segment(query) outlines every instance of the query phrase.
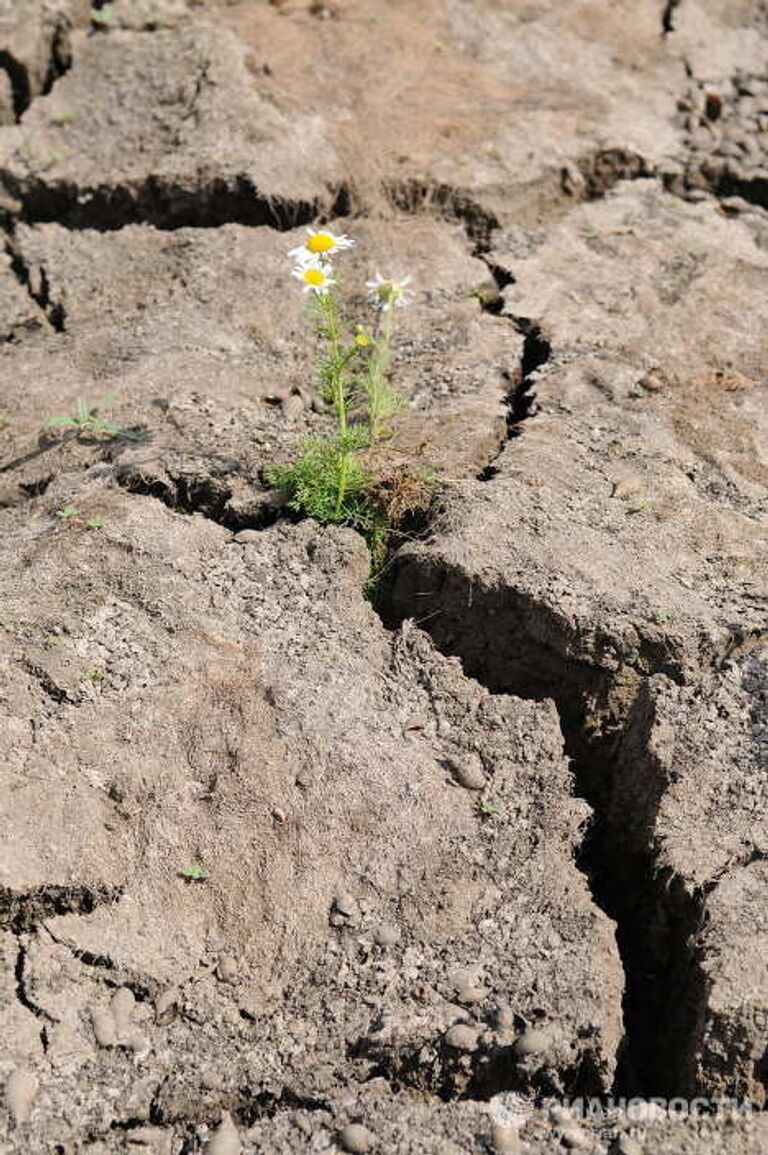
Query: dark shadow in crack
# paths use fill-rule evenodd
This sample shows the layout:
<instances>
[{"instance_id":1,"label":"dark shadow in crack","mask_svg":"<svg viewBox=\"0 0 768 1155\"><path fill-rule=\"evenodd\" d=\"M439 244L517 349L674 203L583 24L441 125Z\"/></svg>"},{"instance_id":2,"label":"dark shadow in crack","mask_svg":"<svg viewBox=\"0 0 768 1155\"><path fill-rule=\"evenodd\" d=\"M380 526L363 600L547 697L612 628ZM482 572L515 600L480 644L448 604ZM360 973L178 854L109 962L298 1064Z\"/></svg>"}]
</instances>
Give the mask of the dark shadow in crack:
<instances>
[{"instance_id":1,"label":"dark shadow in crack","mask_svg":"<svg viewBox=\"0 0 768 1155\"><path fill-rule=\"evenodd\" d=\"M108 185L84 188L68 181L48 182L31 178L23 183L7 172L0 175L10 196L21 205L20 219L27 223L55 222L70 229L117 230L127 225L141 223L167 230L185 227L212 228L228 223L270 227L282 232L330 216L344 216L349 209L349 194L345 187L330 191L326 201L292 200L262 195L251 180L244 176L230 178L218 177L198 186L190 187L157 177L150 177L136 184Z\"/></svg>"},{"instance_id":2,"label":"dark shadow in crack","mask_svg":"<svg viewBox=\"0 0 768 1155\"><path fill-rule=\"evenodd\" d=\"M28 932L47 918L68 914L91 914L98 906L119 901L123 892L121 887L76 885L69 886L57 885L44 885L27 891L18 891L4 887L0 888L0 926L16 934Z\"/></svg>"}]
</instances>

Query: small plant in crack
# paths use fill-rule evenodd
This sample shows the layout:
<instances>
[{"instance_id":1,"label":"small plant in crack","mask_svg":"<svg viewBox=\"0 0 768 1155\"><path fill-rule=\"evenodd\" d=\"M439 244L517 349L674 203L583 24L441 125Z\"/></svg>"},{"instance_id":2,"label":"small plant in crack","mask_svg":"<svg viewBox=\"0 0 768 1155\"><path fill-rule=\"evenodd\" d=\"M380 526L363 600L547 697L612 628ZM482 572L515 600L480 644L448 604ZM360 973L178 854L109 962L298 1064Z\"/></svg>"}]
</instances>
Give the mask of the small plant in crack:
<instances>
[{"instance_id":1,"label":"small plant in crack","mask_svg":"<svg viewBox=\"0 0 768 1155\"><path fill-rule=\"evenodd\" d=\"M66 505L55 511L55 516L59 519L61 523L69 527L90 530L98 530L103 528L104 522L103 518L97 515L89 517L83 514L78 507L71 505Z\"/></svg>"},{"instance_id":2,"label":"small plant in crack","mask_svg":"<svg viewBox=\"0 0 768 1155\"><path fill-rule=\"evenodd\" d=\"M82 398L77 398L74 413L55 415L47 419L44 425L44 429L52 429L57 428L73 430L76 436L89 435L93 436L104 435L134 439L138 439L140 435L136 430L127 429L105 419L99 415L98 409L92 407Z\"/></svg>"},{"instance_id":3,"label":"small plant in crack","mask_svg":"<svg viewBox=\"0 0 768 1155\"><path fill-rule=\"evenodd\" d=\"M376 449L392 437L391 420L406 401L389 382L397 310L411 302L410 278L388 279L378 273L366 283L368 301L375 308L378 320L372 331L363 325L351 326L346 322L338 292L338 280L332 257L356 244L352 238L325 230L310 230L306 241L288 254L295 262L291 273L311 299L322 350L317 366L320 396L333 412L337 428L331 436L307 438L300 446L300 457L291 464L273 466L267 473L268 481L280 490L293 510L327 524L347 525L363 533L370 545L375 569L383 560L392 525L392 476L376 469ZM423 505L426 476L420 474L419 494ZM409 487L400 484L397 496L402 503Z\"/></svg>"},{"instance_id":4,"label":"small plant in crack","mask_svg":"<svg viewBox=\"0 0 768 1155\"><path fill-rule=\"evenodd\" d=\"M494 803L481 798L476 802L476 809L479 815L485 818L494 818L500 816L501 812L500 806Z\"/></svg>"},{"instance_id":5,"label":"small plant in crack","mask_svg":"<svg viewBox=\"0 0 768 1155\"><path fill-rule=\"evenodd\" d=\"M188 882L201 883L209 880L210 874L200 861L195 861L179 872L181 878Z\"/></svg>"}]
</instances>

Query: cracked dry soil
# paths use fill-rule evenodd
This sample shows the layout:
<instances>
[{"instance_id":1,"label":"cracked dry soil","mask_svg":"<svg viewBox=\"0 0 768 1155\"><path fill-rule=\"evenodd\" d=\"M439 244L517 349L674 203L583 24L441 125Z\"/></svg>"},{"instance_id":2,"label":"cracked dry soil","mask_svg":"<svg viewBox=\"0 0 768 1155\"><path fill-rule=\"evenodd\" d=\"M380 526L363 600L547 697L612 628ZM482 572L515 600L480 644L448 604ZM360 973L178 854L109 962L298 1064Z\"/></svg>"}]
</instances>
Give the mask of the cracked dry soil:
<instances>
[{"instance_id":1,"label":"cracked dry soil","mask_svg":"<svg viewBox=\"0 0 768 1155\"><path fill-rule=\"evenodd\" d=\"M68 1155L371 1151L429 1155L580 1150L625 1155L747 1155L768 1150L768 314L768 8L758 0L540 0L114 0L0 0L0 588L0 743L3 846L0 861L0 1151ZM310 222L331 220L359 238L348 264L350 287L378 265L414 275L419 300L403 317L394 370L410 404L397 421L396 447L446 480L427 527L394 553L375 608L362 595L368 555L355 533L289 521L264 482L264 469L329 422L307 388L313 362L301 306L286 277L285 254ZM690 1118L610 1109L618 1096L728 1098L752 1110ZM51 435L45 418L71 411L80 396L138 437ZM561 1104L584 1095L605 1106L599 1119L568 1116ZM55 518L65 504L104 521L97 533ZM184 878L192 862L205 864L205 880Z\"/></svg>"}]
</instances>

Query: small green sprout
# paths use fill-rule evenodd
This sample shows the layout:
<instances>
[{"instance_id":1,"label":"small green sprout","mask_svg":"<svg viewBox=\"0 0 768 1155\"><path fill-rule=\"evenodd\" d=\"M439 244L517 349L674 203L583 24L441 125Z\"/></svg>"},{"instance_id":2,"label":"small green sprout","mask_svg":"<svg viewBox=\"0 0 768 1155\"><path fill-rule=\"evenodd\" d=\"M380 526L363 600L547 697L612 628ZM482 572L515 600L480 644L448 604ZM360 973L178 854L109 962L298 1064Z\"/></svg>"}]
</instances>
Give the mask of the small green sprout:
<instances>
[{"instance_id":1,"label":"small green sprout","mask_svg":"<svg viewBox=\"0 0 768 1155\"><path fill-rule=\"evenodd\" d=\"M626 514L637 514L647 509L647 503L642 501L636 501L627 505L626 510Z\"/></svg>"},{"instance_id":2,"label":"small green sprout","mask_svg":"<svg viewBox=\"0 0 768 1155\"><path fill-rule=\"evenodd\" d=\"M57 126L62 126L74 122L76 118L76 115L74 111L70 109L62 109L54 112L51 117L51 122Z\"/></svg>"},{"instance_id":3,"label":"small green sprout","mask_svg":"<svg viewBox=\"0 0 768 1155\"><path fill-rule=\"evenodd\" d=\"M92 530L97 530L102 528L104 524L104 519L98 515L94 515L86 518L81 512L79 508L73 505L65 505L60 509L55 511L55 515L62 523L83 529Z\"/></svg>"},{"instance_id":4,"label":"small green sprout","mask_svg":"<svg viewBox=\"0 0 768 1155\"><path fill-rule=\"evenodd\" d=\"M95 683L102 681L104 676L103 671L97 668L91 668L82 672L79 677L79 681Z\"/></svg>"},{"instance_id":5,"label":"small green sprout","mask_svg":"<svg viewBox=\"0 0 768 1155\"><path fill-rule=\"evenodd\" d=\"M47 419L44 428L58 427L76 430L77 437L86 434L104 434L132 438L136 436L132 431L125 429L114 423L99 417L96 409L90 407L83 398L77 398L75 412L71 414L55 415Z\"/></svg>"},{"instance_id":6,"label":"small green sprout","mask_svg":"<svg viewBox=\"0 0 768 1155\"><path fill-rule=\"evenodd\" d=\"M488 309L494 306L499 306L501 301L501 295L498 287L490 285L479 285L471 290L469 294L470 299L476 300L483 309Z\"/></svg>"},{"instance_id":7,"label":"small green sprout","mask_svg":"<svg viewBox=\"0 0 768 1155\"><path fill-rule=\"evenodd\" d=\"M476 810L484 817L495 817L501 814L501 809L497 804L489 802L481 798L476 803Z\"/></svg>"},{"instance_id":8,"label":"small green sprout","mask_svg":"<svg viewBox=\"0 0 768 1155\"><path fill-rule=\"evenodd\" d=\"M189 866L180 871L180 877L192 882L202 882L206 881L210 878L210 874L199 861L195 861Z\"/></svg>"},{"instance_id":9,"label":"small green sprout","mask_svg":"<svg viewBox=\"0 0 768 1155\"><path fill-rule=\"evenodd\" d=\"M79 508L72 505L66 505L56 511L55 515L64 522L72 521L80 516L80 512Z\"/></svg>"}]
</instances>

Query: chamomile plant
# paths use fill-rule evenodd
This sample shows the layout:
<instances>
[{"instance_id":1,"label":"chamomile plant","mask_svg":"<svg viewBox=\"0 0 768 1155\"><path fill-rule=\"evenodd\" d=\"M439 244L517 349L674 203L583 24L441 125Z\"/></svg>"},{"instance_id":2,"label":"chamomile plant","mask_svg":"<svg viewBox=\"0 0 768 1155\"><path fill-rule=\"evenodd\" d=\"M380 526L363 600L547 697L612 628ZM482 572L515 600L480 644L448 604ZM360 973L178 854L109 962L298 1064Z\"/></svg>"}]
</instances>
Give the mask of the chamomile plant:
<instances>
[{"instance_id":1,"label":"chamomile plant","mask_svg":"<svg viewBox=\"0 0 768 1155\"><path fill-rule=\"evenodd\" d=\"M326 230L309 230L305 242L288 253L293 262L291 273L311 303L321 348L317 364L318 391L334 415L336 429L331 435L305 439L296 462L271 468L269 478L283 493L292 509L326 524L345 524L357 529L367 537L376 566L381 560L391 528L388 504L377 489L382 479L372 468L373 450L392 436L391 420L406 401L389 382L397 311L413 301L409 277L389 280L378 273L366 283L367 296L376 316L373 327L349 325L342 310L334 258L357 244L353 238Z\"/></svg>"}]
</instances>

